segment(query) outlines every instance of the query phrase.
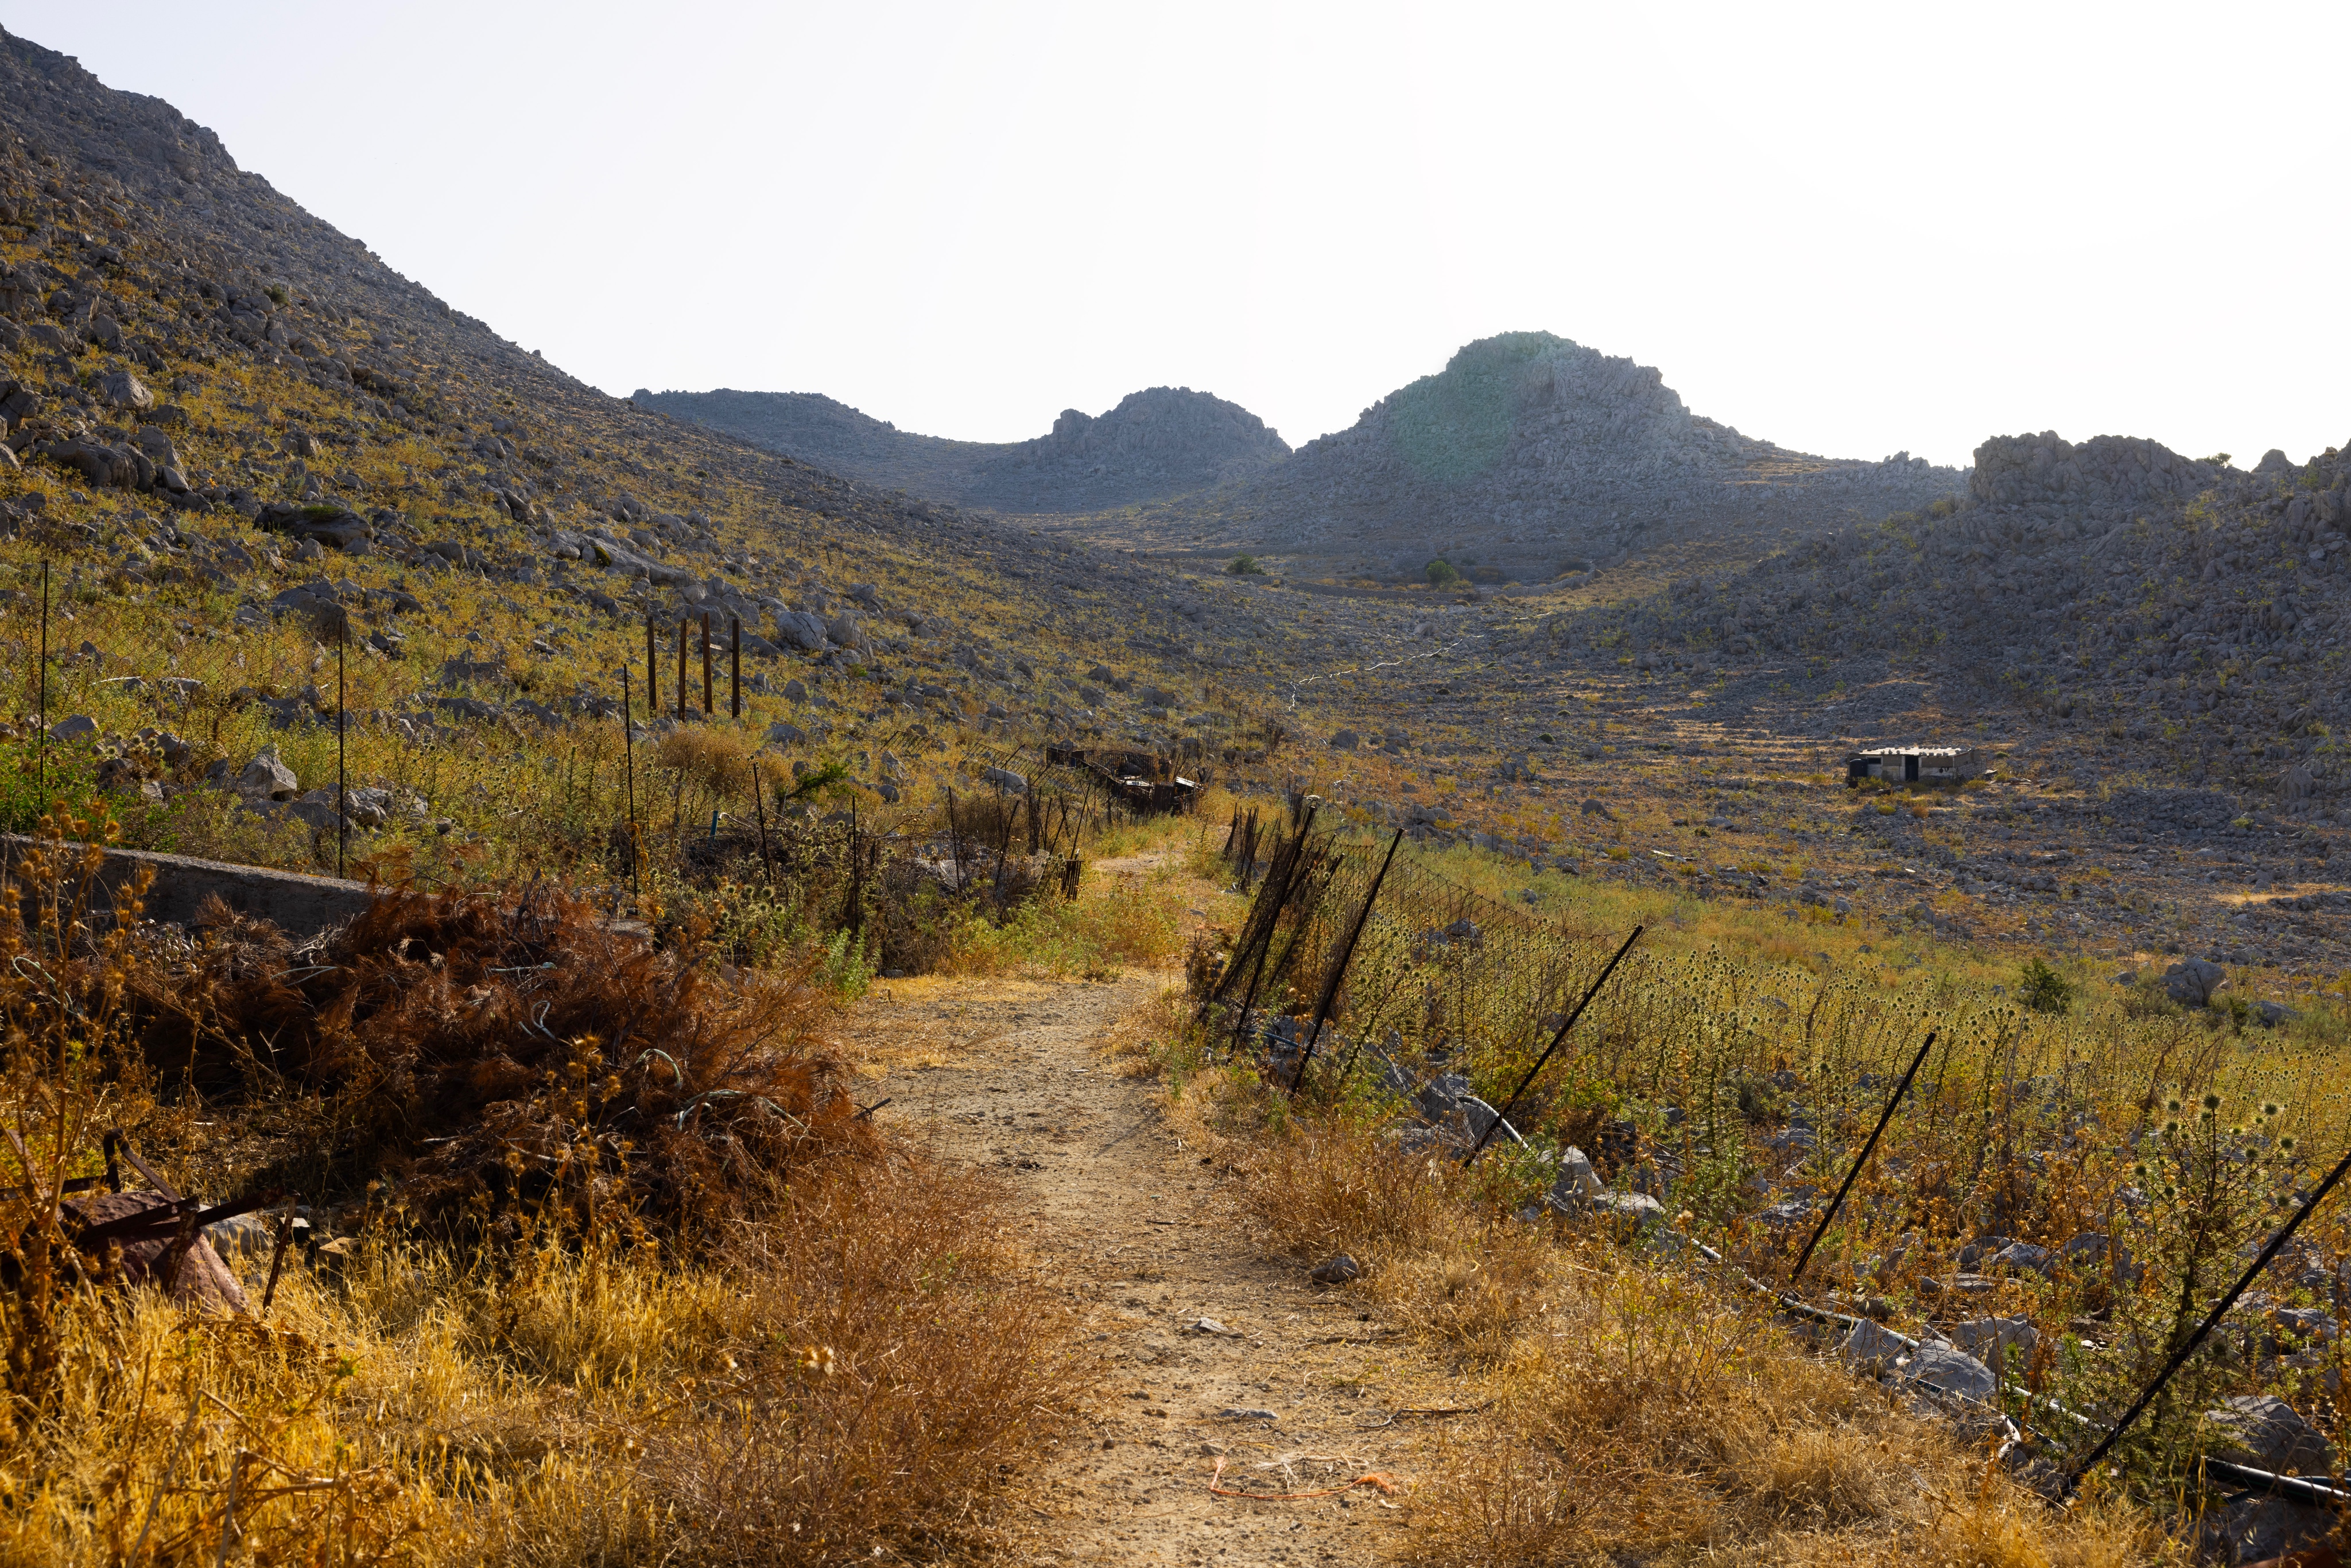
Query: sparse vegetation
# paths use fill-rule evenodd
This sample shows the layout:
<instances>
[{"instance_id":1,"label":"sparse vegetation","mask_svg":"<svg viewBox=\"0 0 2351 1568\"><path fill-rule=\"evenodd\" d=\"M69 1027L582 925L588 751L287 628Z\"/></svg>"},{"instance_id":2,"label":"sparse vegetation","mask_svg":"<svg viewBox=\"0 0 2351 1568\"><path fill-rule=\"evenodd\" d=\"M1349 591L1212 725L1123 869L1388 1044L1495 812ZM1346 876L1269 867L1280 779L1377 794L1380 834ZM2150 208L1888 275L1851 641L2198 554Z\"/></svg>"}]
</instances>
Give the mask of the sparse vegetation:
<instances>
[{"instance_id":1,"label":"sparse vegetation","mask_svg":"<svg viewBox=\"0 0 2351 1568\"><path fill-rule=\"evenodd\" d=\"M2336 664L2316 577L2247 608L2187 659L2148 584L2309 567L2330 469L2305 469L2292 550L2210 496L2185 502L2168 572L2117 531L2110 591L2127 598L2018 663L2001 777L1955 789L1836 788L1844 734L1929 671L1955 622L1853 657L1869 595L1975 581L2014 541L1951 499L1784 551L1734 586L1720 540L1614 554L1550 598L1411 591L1394 557L1353 591L1196 540L1191 576L850 487L571 388L358 273L251 284L109 185L4 150L0 252L48 300L99 276L123 339L0 350L0 372L43 400L0 481L0 634L21 671L0 738L0 826L318 872L337 863L325 800L265 802L224 787L267 747L310 793L337 777L382 797L349 847L391 897L308 946L221 914L193 938L96 928L72 903L65 849L33 862L35 926L1 933L5 1117L26 1155L0 1203L17 1293L3 1301L16 1558L681 1561L978 1560L1095 1367L1056 1288L1009 1242L996 1189L874 1126L839 1010L896 978L1008 990L1176 965L1191 921L1228 927L1190 952L1196 981L1229 957L1231 911L1171 865L1231 879L1212 841L1239 805L1344 826L1363 862L1401 831L1400 877L1442 876L1455 903L1371 925L1336 1012L1343 1036L1504 1100L1598 958L1637 923L1645 939L1512 1116L1532 1148L1400 1157L1403 1113L1363 1052L1326 1057L1293 1102L1169 1003L1123 1061L1164 1071L1180 1128L1240 1173L1264 1244L1293 1262L1348 1249L1369 1267L1358 1288L1490 1404L1491 1426L1451 1440L1416 1498L1415 1560L1542 1563L1604 1554L2080 1564L2176 1559L2214 1400L2273 1393L2341 1442L2339 1306L2351 1222L2324 1214L2072 1516L2043 1513L2012 1471L1828 1360L1688 1248L1697 1241L1777 1284L1814 1204L1928 1028L1939 1045L1807 1276L1819 1298L1913 1332L1996 1314L2032 1329L1995 1399L2047 1458L2064 1450L2047 1409L2115 1409L2341 1145L2351 1001L2338 924L2341 834L2312 809L2337 760L2319 702L2230 716ZM69 1258L55 1203L121 1126L187 1191L291 1190L346 1247L300 1255L266 1321L192 1315ZM1510 440L1514 382L1430 384L1396 405L1428 474L1479 474ZM1040 742L1216 781L1202 819L1123 819ZM37 444L136 442L150 413L204 503L92 479ZM1666 1215L1622 1235L1537 1210L1571 1145ZM1263 1010L1310 1012L1343 898L1267 979ZM57 179L121 219L115 262L60 252ZM2072 782L2046 735L2064 724L2167 750ZM1509 544L1454 533L1421 575L1440 591L1521 569ZM2146 803L2211 784L2198 861L2146 822ZM2231 988L2177 1001L2159 971L2212 952ZM744 713L729 715L723 613L747 609ZM719 613L713 708L681 626ZM286 530L363 521L367 551L329 551ZM2137 664L2168 709L2121 706L2109 678ZM99 379L136 371L162 406L107 404ZM42 563L53 568L48 664L33 659ZM2072 570L2089 543L2064 524L2045 559ZM233 340L214 271L256 308ZM641 565L597 565L593 531Z\"/></svg>"}]
</instances>

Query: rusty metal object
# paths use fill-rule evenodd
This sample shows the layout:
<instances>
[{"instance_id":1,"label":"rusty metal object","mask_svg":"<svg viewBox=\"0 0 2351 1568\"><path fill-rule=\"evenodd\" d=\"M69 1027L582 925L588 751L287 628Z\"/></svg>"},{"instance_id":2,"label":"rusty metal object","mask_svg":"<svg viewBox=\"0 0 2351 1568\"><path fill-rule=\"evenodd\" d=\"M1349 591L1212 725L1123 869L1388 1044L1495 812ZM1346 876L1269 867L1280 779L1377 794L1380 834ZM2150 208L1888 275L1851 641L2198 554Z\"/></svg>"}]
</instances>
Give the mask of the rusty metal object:
<instances>
[{"instance_id":1,"label":"rusty metal object","mask_svg":"<svg viewBox=\"0 0 2351 1568\"><path fill-rule=\"evenodd\" d=\"M250 1311L241 1286L203 1233L203 1225L260 1207L264 1198L204 1210L154 1190L95 1194L67 1198L60 1205L70 1245L81 1254L109 1261L112 1276L124 1285L156 1284L174 1301L188 1306L243 1314Z\"/></svg>"}]
</instances>

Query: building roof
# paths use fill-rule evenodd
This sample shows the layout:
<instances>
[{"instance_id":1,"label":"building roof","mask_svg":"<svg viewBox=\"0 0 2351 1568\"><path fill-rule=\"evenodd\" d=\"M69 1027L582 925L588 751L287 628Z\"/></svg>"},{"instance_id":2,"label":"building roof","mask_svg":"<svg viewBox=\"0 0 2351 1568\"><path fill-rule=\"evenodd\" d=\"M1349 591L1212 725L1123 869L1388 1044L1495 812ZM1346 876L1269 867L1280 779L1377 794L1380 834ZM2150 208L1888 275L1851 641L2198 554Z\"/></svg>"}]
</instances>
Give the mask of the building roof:
<instances>
[{"instance_id":1,"label":"building roof","mask_svg":"<svg viewBox=\"0 0 2351 1568\"><path fill-rule=\"evenodd\" d=\"M1887 756L1953 757L1970 754L1976 748L1972 747L1891 746L1861 749L1853 755L1863 757Z\"/></svg>"}]
</instances>

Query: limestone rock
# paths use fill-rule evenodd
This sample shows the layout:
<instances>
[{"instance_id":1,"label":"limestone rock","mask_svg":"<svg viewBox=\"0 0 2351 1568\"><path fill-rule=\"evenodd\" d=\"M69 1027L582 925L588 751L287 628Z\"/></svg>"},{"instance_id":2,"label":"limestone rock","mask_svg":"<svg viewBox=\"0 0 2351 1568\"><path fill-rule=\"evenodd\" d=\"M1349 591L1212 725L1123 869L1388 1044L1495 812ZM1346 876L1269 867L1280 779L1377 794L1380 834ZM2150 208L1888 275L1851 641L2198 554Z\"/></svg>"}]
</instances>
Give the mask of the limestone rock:
<instances>
[{"instance_id":1,"label":"limestone rock","mask_svg":"<svg viewBox=\"0 0 2351 1568\"><path fill-rule=\"evenodd\" d=\"M105 405L113 409L142 412L152 409L156 401L152 393L139 378L127 370L119 369L105 372L98 380L97 390Z\"/></svg>"},{"instance_id":2,"label":"limestone rock","mask_svg":"<svg viewBox=\"0 0 2351 1568\"><path fill-rule=\"evenodd\" d=\"M1902 1362L1897 1374L1905 1383L1967 1403L1980 1403L1992 1397L1998 1385L1989 1367L1977 1359L1959 1351L1933 1344L1923 1344Z\"/></svg>"},{"instance_id":3,"label":"limestone rock","mask_svg":"<svg viewBox=\"0 0 2351 1568\"><path fill-rule=\"evenodd\" d=\"M2213 996L2228 984L2225 971L2218 965L2204 959L2189 958L2168 967L2164 977L2167 993L2173 1001L2188 1006L2207 1006Z\"/></svg>"},{"instance_id":4,"label":"limestone rock","mask_svg":"<svg viewBox=\"0 0 2351 1568\"><path fill-rule=\"evenodd\" d=\"M280 758L275 744L262 749L239 775L236 781L237 790L247 797L283 800L293 799L298 792L298 782L296 774Z\"/></svg>"},{"instance_id":5,"label":"limestone rock","mask_svg":"<svg viewBox=\"0 0 2351 1568\"><path fill-rule=\"evenodd\" d=\"M2220 1407L2207 1413L2207 1419L2231 1437L2232 1446L2215 1456L2277 1474L2326 1473L2332 1463L2332 1449L2324 1436L2282 1398L2264 1395L2247 1395L2227 1397Z\"/></svg>"}]
</instances>

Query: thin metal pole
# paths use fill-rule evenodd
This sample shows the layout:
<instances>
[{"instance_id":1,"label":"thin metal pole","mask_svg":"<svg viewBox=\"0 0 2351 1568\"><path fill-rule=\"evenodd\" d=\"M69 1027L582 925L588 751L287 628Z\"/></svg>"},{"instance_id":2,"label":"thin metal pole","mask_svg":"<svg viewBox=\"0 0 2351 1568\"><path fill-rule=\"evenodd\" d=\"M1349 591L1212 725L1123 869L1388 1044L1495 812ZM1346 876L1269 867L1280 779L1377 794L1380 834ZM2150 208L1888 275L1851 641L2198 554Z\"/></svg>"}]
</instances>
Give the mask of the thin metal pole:
<instances>
[{"instance_id":1,"label":"thin metal pole","mask_svg":"<svg viewBox=\"0 0 2351 1568\"><path fill-rule=\"evenodd\" d=\"M1512 1094L1462 1161L1465 1169L1477 1157L1495 1131L1505 1122L1520 1097L1562 1043L1611 974L1643 933L1645 926L1636 925L1559 1030L1552 1041L1521 1080Z\"/></svg>"},{"instance_id":2,"label":"thin metal pole","mask_svg":"<svg viewBox=\"0 0 2351 1568\"><path fill-rule=\"evenodd\" d=\"M730 617L730 653L731 664L730 685L730 717L740 720L741 712L741 627L739 617Z\"/></svg>"},{"instance_id":3,"label":"thin metal pole","mask_svg":"<svg viewBox=\"0 0 2351 1568\"><path fill-rule=\"evenodd\" d=\"M2060 1502L2072 1497L2085 1476L2095 1468L2214 1328L2343 1177L2351 1170L2351 1153L2346 1153L2308 1199L2273 1238L2210 1312L2141 1396L2119 1419L2089 1456L2068 1474L2058 1495Z\"/></svg>"},{"instance_id":4,"label":"thin metal pole","mask_svg":"<svg viewBox=\"0 0 2351 1568\"><path fill-rule=\"evenodd\" d=\"M1322 1027L1329 1017L1347 967L1404 834L1400 828L1393 838L1332 973L1327 980L1301 1048L1299 1063L1289 1090L1294 1095L1300 1088Z\"/></svg>"},{"instance_id":5,"label":"thin metal pole","mask_svg":"<svg viewBox=\"0 0 2351 1568\"><path fill-rule=\"evenodd\" d=\"M682 615L678 626L676 644L676 716L682 720L687 716L687 663L689 618Z\"/></svg>"},{"instance_id":6,"label":"thin metal pole","mask_svg":"<svg viewBox=\"0 0 2351 1568\"><path fill-rule=\"evenodd\" d=\"M710 615L705 612L700 618L700 643L703 681L703 712L708 717L714 711L714 696Z\"/></svg>"},{"instance_id":7,"label":"thin metal pole","mask_svg":"<svg viewBox=\"0 0 2351 1568\"><path fill-rule=\"evenodd\" d=\"M38 737L37 742L37 808L46 814L46 752L48 737L47 714L48 632L50 598L49 562L45 559L42 563L42 593L38 663Z\"/></svg>"},{"instance_id":8,"label":"thin metal pole","mask_svg":"<svg viewBox=\"0 0 2351 1568\"><path fill-rule=\"evenodd\" d=\"M763 866L771 887L774 880L774 866L770 852L768 829L764 810L764 793L759 778L758 762L755 757L750 765L752 786L759 830Z\"/></svg>"},{"instance_id":9,"label":"thin metal pole","mask_svg":"<svg viewBox=\"0 0 2351 1568\"><path fill-rule=\"evenodd\" d=\"M622 668L623 695L622 712L624 732L624 757L632 894L641 894L641 883L639 878L639 846L636 803L633 786L633 724L631 713L632 696L629 688L629 674L624 662ZM652 621L648 618L648 638L652 637Z\"/></svg>"},{"instance_id":10,"label":"thin metal pole","mask_svg":"<svg viewBox=\"0 0 2351 1568\"><path fill-rule=\"evenodd\" d=\"M1863 1146L1793 1269L1788 1281L1792 1288L1802 1275L1811 1256L1834 1218L1855 1182L1936 1041L1938 1032L1931 1030L1887 1102L1876 1126Z\"/></svg>"},{"instance_id":11,"label":"thin metal pole","mask_svg":"<svg viewBox=\"0 0 2351 1568\"><path fill-rule=\"evenodd\" d=\"M346 615L337 644L338 681L338 715L337 730L338 750L338 876L345 877L348 840L348 814L346 754L347 699L345 653L349 639L349 622Z\"/></svg>"}]
</instances>

